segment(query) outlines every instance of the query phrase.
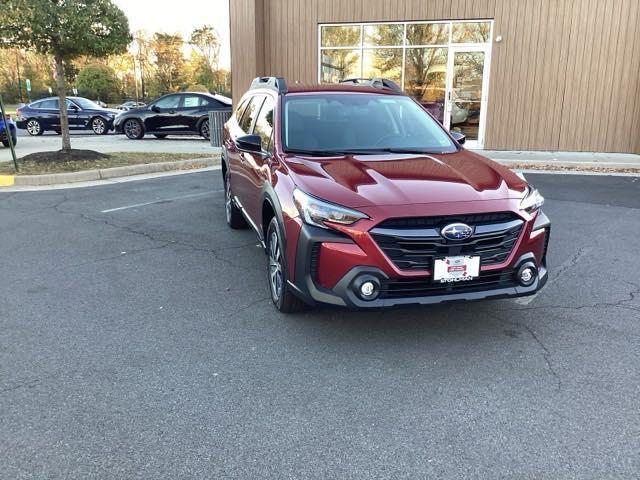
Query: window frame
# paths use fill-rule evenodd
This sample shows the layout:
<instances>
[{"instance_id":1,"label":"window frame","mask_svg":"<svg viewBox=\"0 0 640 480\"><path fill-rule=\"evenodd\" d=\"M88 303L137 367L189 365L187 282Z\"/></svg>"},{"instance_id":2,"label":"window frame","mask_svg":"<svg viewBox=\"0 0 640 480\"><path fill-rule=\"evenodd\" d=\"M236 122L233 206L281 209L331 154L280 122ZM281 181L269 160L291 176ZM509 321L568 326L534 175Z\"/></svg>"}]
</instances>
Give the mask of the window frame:
<instances>
[{"instance_id":1,"label":"window frame","mask_svg":"<svg viewBox=\"0 0 640 480\"><path fill-rule=\"evenodd\" d=\"M275 115L278 103L278 99L272 95L268 94L263 94L264 98L261 105L260 104L260 109L256 117L253 122L251 130L251 134L256 134L255 129L258 121L267 101L269 100L274 103L272 107L273 115L273 124L271 129L271 133L269 137L269 142L266 149L262 148L263 152L273 153L273 144L275 125Z\"/></svg>"},{"instance_id":2,"label":"window frame","mask_svg":"<svg viewBox=\"0 0 640 480\"><path fill-rule=\"evenodd\" d=\"M322 84L322 50L359 50L360 60L359 77L363 77L364 65L364 51L379 49L402 49L401 78L400 87L404 92L405 84L406 50L410 48L446 48L449 56L451 47L472 47L482 45L488 47L490 53L493 35L494 19L480 18L478 19L452 20L392 21L353 22L323 23L318 24L317 37L318 58L317 71L317 82ZM446 43L417 45L407 43L407 25L422 25L424 24L448 24L448 38ZM399 25L403 25L402 45L386 45L372 46L364 44L364 27L374 25ZM350 46L322 46L322 28L327 27L341 27L344 26L351 27L356 26L360 27L360 40L358 45ZM489 38L487 42L453 43L453 25L461 23L490 23Z\"/></svg>"},{"instance_id":3,"label":"window frame","mask_svg":"<svg viewBox=\"0 0 640 480\"><path fill-rule=\"evenodd\" d=\"M266 93L256 93L247 98L248 101L246 106L241 117L238 121L238 128L246 135L252 134L257 118L261 110L263 104L266 97ZM261 96L261 101L258 107L257 113L256 117L252 119L251 123L246 132L242 127L241 123L247 113L249 107L252 101Z\"/></svg>"}]
</instances>

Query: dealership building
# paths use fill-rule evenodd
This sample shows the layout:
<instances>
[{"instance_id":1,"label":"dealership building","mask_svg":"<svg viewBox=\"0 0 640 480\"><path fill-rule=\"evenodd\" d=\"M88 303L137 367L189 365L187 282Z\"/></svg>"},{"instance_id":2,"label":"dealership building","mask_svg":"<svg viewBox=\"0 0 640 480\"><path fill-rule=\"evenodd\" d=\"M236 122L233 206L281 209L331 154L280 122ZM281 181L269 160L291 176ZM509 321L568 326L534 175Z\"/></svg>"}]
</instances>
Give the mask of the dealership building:
<instances>
[{"instance_id":1,"label":"dealership building","mask_svg":"<svg viewBox=\"0 0 640 480\"><path fill-rule=\"evenodd\" d=\"M640 0L230 0L232 91L236 102L255 76L283 76L290 83L330 83L353 77L383 77L392 79L450 129L465 132L470 147L503 150L548 150L640 153Z\"/></svg>"}]
</instances>

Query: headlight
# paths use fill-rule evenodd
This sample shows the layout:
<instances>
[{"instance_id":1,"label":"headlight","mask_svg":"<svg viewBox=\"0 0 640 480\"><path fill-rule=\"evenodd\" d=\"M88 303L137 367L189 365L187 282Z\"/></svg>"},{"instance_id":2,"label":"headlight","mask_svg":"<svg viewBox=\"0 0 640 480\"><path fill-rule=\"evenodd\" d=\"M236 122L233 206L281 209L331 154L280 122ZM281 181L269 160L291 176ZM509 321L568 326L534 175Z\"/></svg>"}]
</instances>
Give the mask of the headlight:
<instances>
[{"instance_id":1,"label":"headlight","mask_svg":"<svg viewBox=\"0 0 640 480\"><path fill-rule=\"evenodd\" d=\"M532 213L542 207L544 203L544 197L539 193L537 189L528 186L525 195L521 201L520 205L520 209L527 211L528 213Z\"/></svg>"},{"instance_id":2,"label":"headlight","mask_svg":"<svg viewBox=\"0 0 640 480\"><path fill-rule=\"evenodd\" d=\"M368 218L366 214L327 202L321 200L307 194L300 190L295 189L293 194L294 202L299 212L305 223L322 228L329 228L323 223L326 221L339 224L348 225L352 224L361 219Z\"/></svg>"}]
</instances>

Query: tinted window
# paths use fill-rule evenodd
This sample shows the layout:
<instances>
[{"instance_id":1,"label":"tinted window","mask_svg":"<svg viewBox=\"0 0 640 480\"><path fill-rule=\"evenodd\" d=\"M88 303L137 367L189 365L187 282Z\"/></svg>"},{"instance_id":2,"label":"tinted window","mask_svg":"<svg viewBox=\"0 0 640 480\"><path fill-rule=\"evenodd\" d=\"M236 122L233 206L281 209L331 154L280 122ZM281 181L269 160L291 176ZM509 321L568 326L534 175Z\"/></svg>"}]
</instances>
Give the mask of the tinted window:
<instances>
[{"instance_id":1,"label":"tinted window","mask_svg":"<svg viewBox=\"0 0 640 480\"><path fill-rule=\"evenodd\" d=\"M164 109L178 108L180 101L180 96L176 95L169 95L158 100L154 105L159 108Z\"/></svg>"},{"instance_id":2,"label":"tinted window","mask_svg":"<svg viewBox=\"0 0 640 480\"><path fill-rule=\"evenodd\" d=\"M260 135L262 142L262 149L266 151L270 149L272 131L273 127L273 119L275 102L271 97L267 97L264 102L255 124L253 133Z\"/></svg>"},{"instance_id":3,"label":"tinted window","mask_svg":"<svg viewBox=\"0 0 640 480\"><path fill-rule=\"evenodd\" d=\"M197 95L185 95L183 98L183 107L186 108L193 108L202 106L206 104L206 100L202 97Z\"/></svg>"},{"instance_id":4,"label":"tinted window","mask_svg":"<svg viewBox=\"0 0 640 480\"><path fill-rule=\"evenodd\" d=\"M78 97L77 97L73 99L74 103L78 104L81 108L86 109L101 109L101 107L97 104L90 100L84 98Z\"/></svg>"},{"instance_id":5,"label":"tinted window","mask_svg":"<svg viewBox=\"0 0 640 480\"><path fill-rule=\"evenodd\" d=\"M323 151L330 150L361 150L378 151L386 149L409 149L437 153L455 152L457 148L443 129L424 110L408 97L402 96L362 94L325 95L287 96L284 106L284 118L283 139L285 148Z\"/></svg>"},{"instance_id":6,"label":"tinted window","mask_svg":"<svg viewBox=\"0 0 640 480\"><path fill-rule=\"evenodd\" d=\"M264 98L263 96L255 96L251 98L251 99L244 113L242 118L239 123L240 128L246 133L249 133L252 125L257 115Z\"/></svg>"},{"instance_id":7,"label":"tinted window","mask_svg":"<svg viewBox=\"0 0 640 480\"><path fill-rule=\"evenodd\" d=\"M45 100L37 103L33 106L36 108L43 109L58 109L58 100L56 99L48 99L50 100Z\"/></svg>"}]
</instances>

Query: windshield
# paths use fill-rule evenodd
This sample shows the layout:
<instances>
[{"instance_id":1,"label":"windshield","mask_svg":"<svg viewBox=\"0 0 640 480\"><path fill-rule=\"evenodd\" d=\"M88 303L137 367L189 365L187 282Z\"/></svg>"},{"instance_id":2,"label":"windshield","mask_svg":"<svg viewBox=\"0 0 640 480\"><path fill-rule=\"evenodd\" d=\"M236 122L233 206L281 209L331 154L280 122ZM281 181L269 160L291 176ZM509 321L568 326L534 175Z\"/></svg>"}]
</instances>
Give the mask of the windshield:
<instances>
[{"instance_id":1,"label":"windshield","mask_svg":"<svg viewBox=\"0 0 640 480\"><path fill-rule=\"evenodd\" d=\"M101 107L92 101L87 99L78 97L75 97L71 100L83 109L101 109Z\"/></svg>"},{"instance_id":2,"label":"windshield","mask_svg":"<svg viewBox=\"0 0 640 480\"><path fill-rule=\"evenodd\" d=\"M403 96L360 94L341 94L293 95L285 97L283 127L283 143L286 151L304 151L308 153L338 152L373 153L385 151L419 153L448 153L457 151L456 146L439 124L411 99Z\"/></svg>"}]
</instances>

